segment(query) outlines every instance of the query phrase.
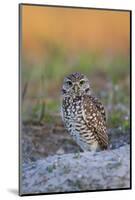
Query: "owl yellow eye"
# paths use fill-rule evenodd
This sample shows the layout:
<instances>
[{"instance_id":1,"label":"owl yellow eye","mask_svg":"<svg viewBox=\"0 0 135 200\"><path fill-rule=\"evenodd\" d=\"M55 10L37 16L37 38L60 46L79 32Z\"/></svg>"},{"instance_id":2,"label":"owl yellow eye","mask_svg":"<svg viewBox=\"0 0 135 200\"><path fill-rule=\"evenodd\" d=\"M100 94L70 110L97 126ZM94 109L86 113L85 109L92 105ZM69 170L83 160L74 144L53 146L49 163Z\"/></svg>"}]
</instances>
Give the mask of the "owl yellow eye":
<instances>
[{"instance_id":1,"label":"owl yellow eye","mask_svg":"<svg viewBox=\"0 0 135 200\"><path fill-rule=\"evenodd\" d=\"M70 81L68 81L66 82L68 86L72 86L72 82Z\"/></svg>"},{"instance_id":2,"label":"owl yellow eye","mask_svg":"<svg viewBox=\"0 0 135 200\"><path fill-rule=\"evenodd\" d=\"M85 82L86 81L82 80L80 81L80 85L83 85Z\"/></svg>"}]
</instances>

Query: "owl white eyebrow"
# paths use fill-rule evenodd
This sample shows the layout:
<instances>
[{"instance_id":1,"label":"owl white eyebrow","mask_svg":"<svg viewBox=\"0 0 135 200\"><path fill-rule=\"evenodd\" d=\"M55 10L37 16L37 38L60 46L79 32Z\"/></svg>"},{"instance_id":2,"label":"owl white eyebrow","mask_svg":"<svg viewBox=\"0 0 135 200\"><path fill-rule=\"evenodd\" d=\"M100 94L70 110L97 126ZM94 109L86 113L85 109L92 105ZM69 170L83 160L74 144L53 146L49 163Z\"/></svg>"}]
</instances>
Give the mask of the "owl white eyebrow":
<instances>
[{"instance_id":1,"label":"owl white eyebrow","mask_svg":"<svg viewBox=\"0 0 135 200\"><path fill-rule=\"evenodd\" d=\"M85 79L81 79L80 81L85 81Z\"/></svg>"}]
</instances>

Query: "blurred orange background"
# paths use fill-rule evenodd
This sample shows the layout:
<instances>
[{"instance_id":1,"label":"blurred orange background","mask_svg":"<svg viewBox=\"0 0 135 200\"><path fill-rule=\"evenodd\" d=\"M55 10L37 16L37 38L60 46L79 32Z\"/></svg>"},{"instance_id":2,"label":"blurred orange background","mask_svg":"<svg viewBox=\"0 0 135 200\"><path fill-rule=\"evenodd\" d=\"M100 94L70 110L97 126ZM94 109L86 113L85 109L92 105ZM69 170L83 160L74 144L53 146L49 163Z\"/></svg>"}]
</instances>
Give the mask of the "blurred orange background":
<instances>
[{"instance_id":1,"label":"blurred orange background","mask_svg":"<svg viewBox=\"0 0 135 200\"><path fill-rule=\"evenodd\" d=\"M116 53L129 54L130 36L130 16L129 12L111 11L104 10L82 9L68 8L36 6L32 6L24 5L22 8L22 40L23 54L28 56L32 56L41 57L45 53L47 49L47 45L55 45L63 47L65 49L69 50L69 52L76 52L84 49L92 51L103 51L107 52Z\"/></svg>"},{"instance_id":2,"label":"blurred orange background","mask_svg":"<svg viewBox=\"0 0 135 200\"><path fill-rule=\"evenodd\" d=\"M98 96L101 96L105 105L112 109L112 119L110 120L118 122L118 118L123 124L123 111L119 116L119 111L115 113L113 107L116 103L122 103L127 106L129 104L130 84L130 19L130 12L124 11L105 10L57 7L38 6L28 5L23 5L21 8L21 49L21 74L22 108L22 115L24 121L34 120L41 121L49 114L59 113L60 101L60 93L63 80L66 75L77 71L87 75L92 84L93 89Z\"/></svg>"}]
</instances>

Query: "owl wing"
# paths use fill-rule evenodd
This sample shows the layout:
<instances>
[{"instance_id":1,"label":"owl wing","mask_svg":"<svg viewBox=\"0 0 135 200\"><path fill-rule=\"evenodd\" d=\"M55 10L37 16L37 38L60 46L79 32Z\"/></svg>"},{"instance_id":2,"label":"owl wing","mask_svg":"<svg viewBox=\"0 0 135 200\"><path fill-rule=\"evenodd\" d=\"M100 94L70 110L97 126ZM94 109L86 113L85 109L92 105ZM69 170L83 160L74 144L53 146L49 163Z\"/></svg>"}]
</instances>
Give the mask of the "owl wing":
<instances>
[{"instance_id":1,"label":"owl wing","mask_svg":"<svg viewBox=\"0 0 135 200\"><path fill-rule=\"evenodd\" d=\"M106 149L108 145L108 138L106 126L105 116L105 112L103 108L103 106L99 101L99 100L92 98L94 97L88 96L84 96L83 101L83 117L87 125L93 132L95 137L99 144L102 149Z\"/></svg>"},{"instance_id":2,"label":"owl wing","mask_svg":"<svg viewBox=\"0 0 135 200\"><path fill-rule=\"evenodd\" d=\"M93 103L94 103L98 110L101 114L104 120L105 122L106 120L106 115L105 110L103 105L99 100L98 98L92 96L88 97L90 98Z\"/></svg>"}]
</instances>

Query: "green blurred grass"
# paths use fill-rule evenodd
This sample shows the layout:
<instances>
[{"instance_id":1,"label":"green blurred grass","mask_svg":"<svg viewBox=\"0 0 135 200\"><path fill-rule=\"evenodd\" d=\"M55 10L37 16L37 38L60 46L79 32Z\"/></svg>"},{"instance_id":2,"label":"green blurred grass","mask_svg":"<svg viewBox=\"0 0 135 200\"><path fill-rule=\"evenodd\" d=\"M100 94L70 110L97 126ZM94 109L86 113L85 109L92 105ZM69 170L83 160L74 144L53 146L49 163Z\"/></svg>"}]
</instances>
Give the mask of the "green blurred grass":
<instances>
[{"instance_id":1,"label":"green blurred grass","mask_svg":"<svg viewBox=\"0 0 135 200\"><path fill-rule=\"evenodd\" d=\"M99 97L105 106L107 111L108 121L108 127L121 127L124 129L130 129L130 114L129 110L130 102L130 61L128 56L120 55L104 55L100 53L82 52L78 55L69 55L64 51L59 48L58 49L54 49L49 52L48 57L41 63L37 63L31 64L24 58L22 62L21 73L21 77L22 85L21 83L22 97L22 121L32 121L41 122L54 123L54 117L52 120L53 113L60 113L60 92L64 76L68 74L73 72L78 71L87 75L90 80L94 93Z\"/></svg>"}]
</instances>

